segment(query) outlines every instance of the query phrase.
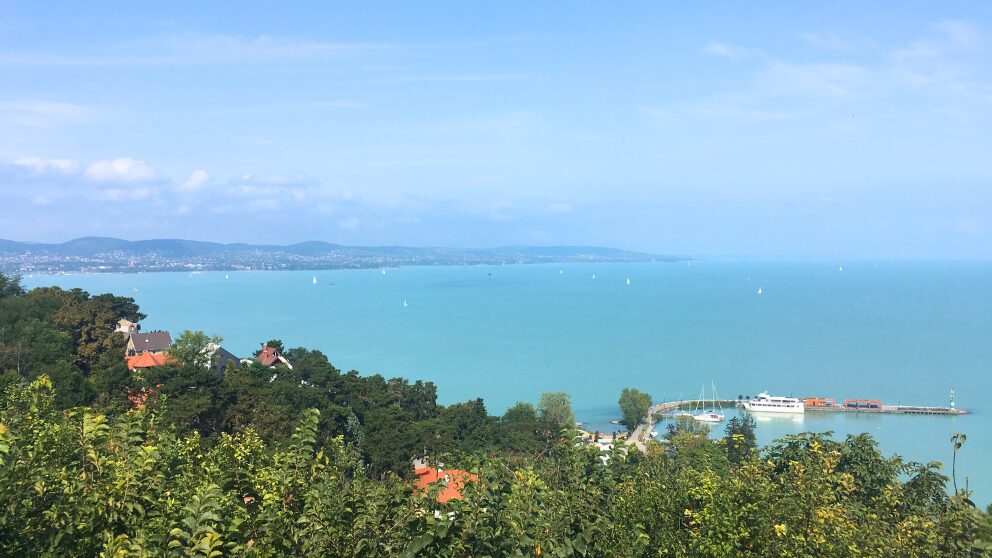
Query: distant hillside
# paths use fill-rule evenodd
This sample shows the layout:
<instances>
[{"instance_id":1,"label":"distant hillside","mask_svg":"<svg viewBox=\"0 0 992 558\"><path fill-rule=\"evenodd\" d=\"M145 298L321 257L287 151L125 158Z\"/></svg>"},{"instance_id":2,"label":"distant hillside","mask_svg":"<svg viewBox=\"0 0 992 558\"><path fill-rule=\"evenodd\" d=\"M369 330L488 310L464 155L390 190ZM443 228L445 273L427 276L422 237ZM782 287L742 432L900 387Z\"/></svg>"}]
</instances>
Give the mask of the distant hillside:
<instances>
[{"instance_id":1,"label":"distant hillside","mask_svg":"<svg viewBox=\"0 0 992 558\"><path fill-rule=\"evenodd\" d=\"M157 239L134 241L103 237L84 237L59 244L20 242L0 239L0 269L7 271L153 271L247 269L320 269L415 265L448 265L598 261L602 262L669 261L680 259L612 248L579 246L514 246L480 249L465 249L441 247L367 246L347 246L320 241L309 241L283 246L277 245L227 244L177 239Z\"/></svg>"}]
</instances>

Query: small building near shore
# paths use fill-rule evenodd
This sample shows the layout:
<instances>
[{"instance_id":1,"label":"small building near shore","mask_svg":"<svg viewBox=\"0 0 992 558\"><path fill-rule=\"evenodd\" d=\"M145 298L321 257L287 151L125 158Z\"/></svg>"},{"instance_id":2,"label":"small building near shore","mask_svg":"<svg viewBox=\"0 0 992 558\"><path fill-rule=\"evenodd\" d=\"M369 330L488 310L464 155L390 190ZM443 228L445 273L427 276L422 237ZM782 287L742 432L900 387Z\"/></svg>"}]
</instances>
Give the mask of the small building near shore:
<instances>
[{"instance_id":1,"label":"small building near shore","mask_svg":"<svg viewBox=\"0 0 992 558\"><path fill-rule=\"evenodd\" d=\"M154 354L162 353L168 351L172 344L172 338L170 333L166 331L154 331L145 333L138 332L130 334L126 351L126 356L136 356L146 352Z\"/></svg>"},{"instance_id":2,"label":"small building near shore","mask_svg":"<svg viewBox=\"0 0 992 558\"><path fill-rule=\"evenodd\" d=\"M134 334L139 332L140 326L137 322L133 322L125 318L121 318L118 322L118 326L114 331L124 333L128 335Z\"/></svg>"}]
</instances>

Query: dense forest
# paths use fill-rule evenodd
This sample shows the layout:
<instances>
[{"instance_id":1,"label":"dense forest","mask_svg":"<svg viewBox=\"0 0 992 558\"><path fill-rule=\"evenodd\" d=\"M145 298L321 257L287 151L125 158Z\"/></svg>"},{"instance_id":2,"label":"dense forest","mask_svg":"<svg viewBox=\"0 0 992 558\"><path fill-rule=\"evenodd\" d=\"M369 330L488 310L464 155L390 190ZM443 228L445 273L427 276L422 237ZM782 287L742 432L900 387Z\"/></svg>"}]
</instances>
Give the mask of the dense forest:
<instances>
[{"instance_id":1,"label":"dense forest","mask_svg":"<svg viewBox=\"0 0 992 558\"><path fill-rule=\"evenodd\" d=\"M802 434L757 449L751 421L732 419L723 437L713 440L693 424L670 422L664 443L650 443L646 453L580 444L564 394L545 394L536 405L521 402L500 417L490 416L481 400L438 406L434 384L338 371L321 352L299 348L282 351L292 366L265 367L257 362L219 370L211 366L205 348L217 340L195 331L177 336L166 365L131 372L123 359L127 335L114 331L120 318L137 321L144 317L132 299L49 287L25 291L16 277L0 277L0 556L579 556L630 557L842 556L941 557L992 556L992 520L972 504L966 490L949 489L949 473L938 463L920 464L882 455L868 434L836 440L825 434ZM454 500L439 499L440 483L425 492L412 485L413 460L425 458L433 465L464 470L476 475ZM644 394L629 392L623 400L635 416ZM967 452L959 437L945 451Z\"/></svg>"}]
</instances>

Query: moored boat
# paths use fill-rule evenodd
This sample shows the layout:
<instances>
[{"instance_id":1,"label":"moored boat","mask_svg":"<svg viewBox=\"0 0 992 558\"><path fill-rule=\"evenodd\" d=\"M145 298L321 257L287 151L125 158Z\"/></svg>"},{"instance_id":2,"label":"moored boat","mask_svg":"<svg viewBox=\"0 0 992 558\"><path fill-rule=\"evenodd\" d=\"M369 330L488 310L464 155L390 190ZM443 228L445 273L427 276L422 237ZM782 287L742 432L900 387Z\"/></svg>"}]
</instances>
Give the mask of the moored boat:
<instances>
[{"instance_id":1,"label":"moored boat","mask_svg":"<svg viewBox=\"0 0 992 558\"><path fill-rule=\"evenodd\" d=\"M719 401L716 393L715 384L711 383L712 391L712 398L711 402L713 407L716 407L693 415L693 419L700 422L715 423L723 421L725 417L722 412L722 408L719 408ZM703 401L704 398L705 386L700 394L700 398L697 404Z\"/></svg>"},{"instance_id":2,"label":"moored boat","mask_svg":"<svg viewBox=\"0 0 992 558\"><path fill-rule=\"evenodd\" d=\"M785 413L803 414L805 411L805 406L803 401L797 398L789 397L771 396L766 392L762 392L753 399L745 400L742 405L745 410L756 412Z\"/></svg>"},{"instance_id":3,"label":"moored boat","mask_svg":"<svg viewBox=\"0 0 992 558\"><path fill-rule=\"evenodd\" d=\"M724 415L714 412L707 412L693 415L694 420L701 422L705 422L714 423L720 422L724 419Z\"/></svg>"}]
</instances>

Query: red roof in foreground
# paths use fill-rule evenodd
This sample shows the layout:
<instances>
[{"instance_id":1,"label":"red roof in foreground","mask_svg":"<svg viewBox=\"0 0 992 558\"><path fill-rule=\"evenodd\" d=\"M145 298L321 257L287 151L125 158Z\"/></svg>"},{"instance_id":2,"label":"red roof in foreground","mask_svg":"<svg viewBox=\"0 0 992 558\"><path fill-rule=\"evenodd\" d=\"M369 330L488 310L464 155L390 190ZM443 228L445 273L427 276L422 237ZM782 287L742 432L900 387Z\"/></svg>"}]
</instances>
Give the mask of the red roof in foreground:
<instances>
[{"instance_id":1,"label":"red roof in foreground","mask_svg":"<svg viewBox=\"0 0 992 558\"><path fill-rule=\"evenodd\" d=\"M139 355L126 357L128 368L132 370L140 368L148 368L176 362L168 353L151 353L146 351Z\"/></svg>"},{"instance_id":2,"label":"red roof in foreground","mask_svg":"<svg viewBox=\"0 0 992 558\"><path fill-rule=\"evenodd\" d=\"M437 482L445 483L444 487L440 492L437 499L441 502L446 502L452 499L462 499L461 489L465 488L466 482L478 482L478 476L467 472L455 469L443 470L432 467L423 467L415 469L415 477L414 486L418 489L425 490Z\"/></svg>"}]
</instances>

